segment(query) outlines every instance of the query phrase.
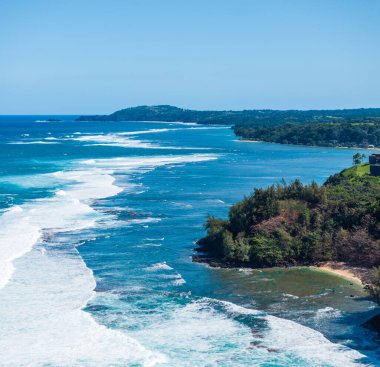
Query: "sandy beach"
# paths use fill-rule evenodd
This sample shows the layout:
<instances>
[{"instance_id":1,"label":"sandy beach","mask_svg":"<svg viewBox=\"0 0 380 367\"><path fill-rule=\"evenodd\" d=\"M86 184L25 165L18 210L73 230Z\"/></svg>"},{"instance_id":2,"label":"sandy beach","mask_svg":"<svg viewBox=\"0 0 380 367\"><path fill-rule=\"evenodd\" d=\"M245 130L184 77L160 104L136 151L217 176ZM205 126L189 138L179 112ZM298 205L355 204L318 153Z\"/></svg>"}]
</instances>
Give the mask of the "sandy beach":
<instances>
[{"instance_id":1,"label":"sandy beach","mask_svg":"<svg viewBox=\"0 0 380 367\"><path fill-rule=\"evenodd\" d=\"M233 140L236 142L251 143L261 143L264 141L256 140L242 139Z\"/></svg>"},{"instance_id":2,"label":"sandy beach","mask_svg":"<svg viewBox=\"0 0 380 367\"><path fill-rule=\"evenodd\" d=\"M330 261L321 263L319 266L312 266L313 269L327 272L332 273L338 276L346 278L346 279L363 285L363 286L367 284L367 281L370 275L370 269L350 266L342 262L337 262Z\"/></svg>"}]
</instances>

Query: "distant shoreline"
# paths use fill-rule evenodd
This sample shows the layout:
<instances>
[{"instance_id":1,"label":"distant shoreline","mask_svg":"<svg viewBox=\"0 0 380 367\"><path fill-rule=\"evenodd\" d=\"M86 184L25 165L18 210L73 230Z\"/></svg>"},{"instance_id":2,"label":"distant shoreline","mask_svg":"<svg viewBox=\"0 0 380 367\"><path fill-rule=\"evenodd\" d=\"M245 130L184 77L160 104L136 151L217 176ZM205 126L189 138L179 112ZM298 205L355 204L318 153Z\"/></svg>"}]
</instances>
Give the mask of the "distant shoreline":
<instances>
[{"instance_id":1,"label":"distant shoreline","mask_svg":"<svg viewBox=\"0 0 380 367\"><path fill-rule=\"evenodd\" d=\"M380 147L368 148L360 147L352 146L354 147L342 146L334 145L330 146L324 145L314 145L294 144L288 144L275 142L259 140L243 139L236 139L235 142L246 143L265 143L282 145L289 146L295 146L300 147L298 146L309 147L313 147L324 148L322 147L328 148L345 149L366 150L380 150Z\"/></svg>"}]
</instances>

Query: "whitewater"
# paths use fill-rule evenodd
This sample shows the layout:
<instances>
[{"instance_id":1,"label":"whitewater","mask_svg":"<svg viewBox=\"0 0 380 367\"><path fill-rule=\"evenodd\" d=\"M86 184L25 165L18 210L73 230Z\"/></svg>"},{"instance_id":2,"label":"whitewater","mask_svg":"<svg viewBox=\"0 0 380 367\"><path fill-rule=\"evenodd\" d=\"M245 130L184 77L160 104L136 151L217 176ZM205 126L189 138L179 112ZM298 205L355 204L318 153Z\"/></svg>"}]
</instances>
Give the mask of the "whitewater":
<instances>
[{"instance_id":1,"label":"whitewater","mask_svg":"<svg viewBox=\"0 0 380 367\"><path fill-rule=\"evenodd\" d=\"M50 363L71 366L79 363L108 364L138 362L147 367L166 360L162 355L148 351L135 340L122 333L110 330L99 325L82 309L93 295L95 280L91 271L87 268L76 249L74 244L62 252L53 244L43 241L43 236L53 233L76 231L94 226L103 218L91 208L90 201L118 194L122 189L114 184L113 171L97 167L121 167L125 170L142 169L150 169L164 164L201 161L215 158L214 156L194 155L190 156L159 157L144 159L85 161L81 165L90 166L87 170L63 171L56 172L51 176L74 183L68 186L67 190L58 190L52 198L13 207L6 211L0 219L2 230L0 234L2 252L0 260L0 287L4 288L11 279L15 269L15 261L39 245L28 256L17 262L19 271L8 288L4 290L4 296L0 312L6 323L2 322L2 349L8 352L3 354L5 364L15 366L30 365L31 354L35 365ZM16 299L22 304L22 309L9 308L12 299ZM40 180L50 180L47 174ZM30 333L18 332L29 328Z\"/></svg>"}]
</instances>

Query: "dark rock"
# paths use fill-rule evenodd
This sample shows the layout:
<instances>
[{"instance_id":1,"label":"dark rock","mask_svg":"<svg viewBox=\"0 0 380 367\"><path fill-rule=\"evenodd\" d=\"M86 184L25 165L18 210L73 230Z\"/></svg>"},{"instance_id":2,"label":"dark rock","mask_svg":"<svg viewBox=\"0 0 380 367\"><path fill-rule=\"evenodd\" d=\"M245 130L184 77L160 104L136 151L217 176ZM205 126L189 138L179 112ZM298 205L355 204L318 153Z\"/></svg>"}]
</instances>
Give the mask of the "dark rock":
<instances>
[{"instance_id":1,"label":"dark rock","mask_svg":"<svg viewBox=\"0 0 380 367\"><path fill-rule=\"evenodd\" d=\"M363 325L366 328L376 332L380 335L380 314L378 314L366 321Z\"/></svg>"}]
</instances>

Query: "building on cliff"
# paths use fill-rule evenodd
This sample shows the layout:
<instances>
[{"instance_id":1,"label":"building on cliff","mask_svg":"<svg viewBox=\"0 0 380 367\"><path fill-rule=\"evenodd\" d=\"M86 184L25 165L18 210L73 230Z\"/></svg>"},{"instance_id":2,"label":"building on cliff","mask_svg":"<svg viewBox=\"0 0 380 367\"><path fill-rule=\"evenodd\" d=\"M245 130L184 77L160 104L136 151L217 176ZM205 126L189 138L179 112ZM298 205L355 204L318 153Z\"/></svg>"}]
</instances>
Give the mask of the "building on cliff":
<instances>
[{"instance_id":1,"label":"building on cliff","mask_svg":"<svg viewBox=\"0 0 380 367\"><path fill-rule=\"evenodd\" d=\"M374 176L380 176L380 154L373 154L369 156L370 170L370 174Z\"/></svg>"}]
</instances>

